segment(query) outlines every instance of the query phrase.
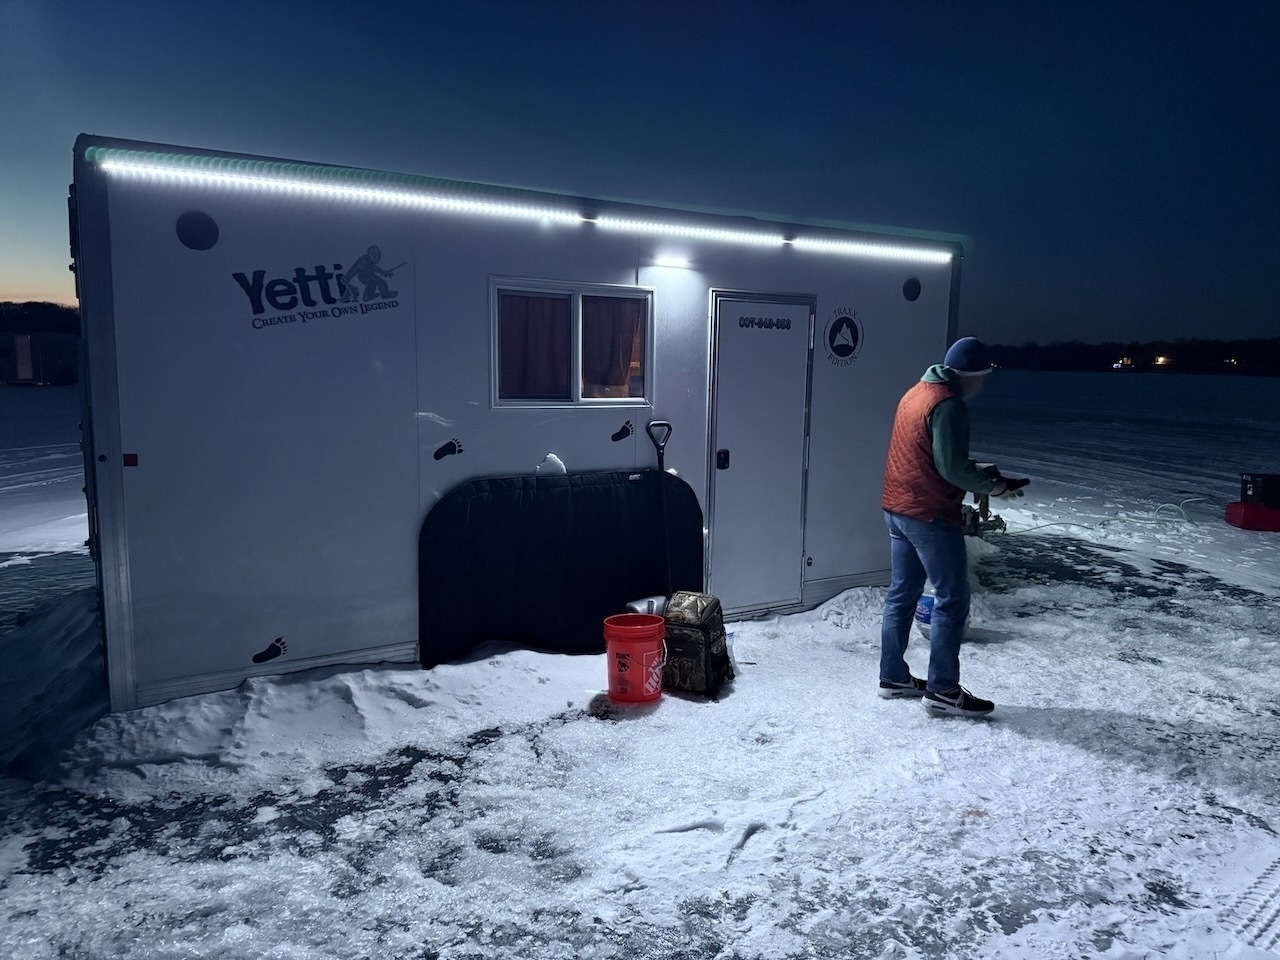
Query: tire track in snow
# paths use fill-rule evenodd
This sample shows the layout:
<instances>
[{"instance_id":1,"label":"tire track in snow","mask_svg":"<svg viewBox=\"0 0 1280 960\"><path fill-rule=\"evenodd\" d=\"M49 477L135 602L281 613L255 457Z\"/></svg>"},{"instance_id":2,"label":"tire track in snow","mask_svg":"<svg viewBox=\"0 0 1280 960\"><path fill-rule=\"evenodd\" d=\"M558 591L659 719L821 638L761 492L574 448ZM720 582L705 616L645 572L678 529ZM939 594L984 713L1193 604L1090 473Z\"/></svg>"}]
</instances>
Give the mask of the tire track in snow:
<instances>
[{"instance_id":1,"label":"tire track in snow","mask_svg":"<svg viewBox=\"0 0 1280 960\"><path fill-rule=\"evenodd\" d=\"M1236 920L1236 928L1242 938L1251 946L1272 952L1280 943L1280 860L1276 860L1239 896L1227 913Z\"/></svg>"}]
</instances>

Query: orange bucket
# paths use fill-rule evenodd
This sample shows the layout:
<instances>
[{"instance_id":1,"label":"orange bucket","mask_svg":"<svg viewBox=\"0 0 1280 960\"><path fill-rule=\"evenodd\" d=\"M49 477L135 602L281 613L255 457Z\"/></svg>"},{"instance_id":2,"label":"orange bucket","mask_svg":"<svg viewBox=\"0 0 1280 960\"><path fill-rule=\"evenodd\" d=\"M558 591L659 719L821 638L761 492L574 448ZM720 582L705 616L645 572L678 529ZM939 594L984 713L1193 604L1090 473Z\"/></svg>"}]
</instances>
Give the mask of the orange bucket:
<instances>
[{"instance_id":1,"label":"orange bucket","mask_svg":"<svg viewBox=\"0 0 1280 960\"><path fill-rule=\"evenodd\" d=\"M665 619L658 615L629 613L610 616L604 620L609 696L611 700L622 702L649 702L659 698L662 691L662 675L665 658Z\"/></svg>"}]
</instances>

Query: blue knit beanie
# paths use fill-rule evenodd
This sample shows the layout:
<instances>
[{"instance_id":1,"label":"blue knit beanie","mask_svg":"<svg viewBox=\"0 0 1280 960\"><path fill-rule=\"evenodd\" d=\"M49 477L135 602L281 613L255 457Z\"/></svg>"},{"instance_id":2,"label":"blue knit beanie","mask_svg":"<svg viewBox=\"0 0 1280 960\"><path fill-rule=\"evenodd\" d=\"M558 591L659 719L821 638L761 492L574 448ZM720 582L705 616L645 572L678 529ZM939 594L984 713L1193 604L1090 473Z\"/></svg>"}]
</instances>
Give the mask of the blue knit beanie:
<instances>
[{"instance_id":1,"label":"blue knit beanie","mask_svg":"<svg viewBox=\"0 0 1280 960\"><path fill-rule=\"evenodd\" d=\"M965 337L956 341L948 350L943 361L945 366L961 376L976 376L991 373L992 365L989 349L976 337Z\"/></svg>"}]
</instances>

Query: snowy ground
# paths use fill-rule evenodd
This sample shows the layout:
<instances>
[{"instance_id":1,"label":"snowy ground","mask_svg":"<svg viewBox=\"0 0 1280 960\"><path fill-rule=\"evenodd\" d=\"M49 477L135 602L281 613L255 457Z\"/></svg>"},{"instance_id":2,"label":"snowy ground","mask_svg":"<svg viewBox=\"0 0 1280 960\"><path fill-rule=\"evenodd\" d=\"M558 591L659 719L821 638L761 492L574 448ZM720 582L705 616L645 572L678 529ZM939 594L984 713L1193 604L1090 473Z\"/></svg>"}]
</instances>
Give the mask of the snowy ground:
<instances>
[{"instance_id":1,"label":"snowy ground","mask_svg":"<svg viewBox=\"0 0 1280 960\"><path fill-rule=\"evenodd\" d=\"M48 461L76 439L50 422L47 438L0 444L0 610L54 559L71 565L44 583L55 605L0 623L0 651L12 668L0 682L5 755L38 780L11 779L0 797L0 955L27 958L719 958L1274 958L1280 948L1280 700L1280 534L1245 533L1220 520L1243 471L1280 472L1280 380L999 373L975 406L975 453L1034 479L1026 498L1001 511L1011 531L974 544L975 608L961 666L966 685L1000 705L990 721L932 720L916 704L875 698L881 589L852 590L812 613L732 625L738 678L718 703L668 694L655 707L618 709L603 696L603 659L503 651L429 671L383 667L254 680L238 689L97 720L51 765L31 746L57 737L50 703L82 722L103 710L93 599L72 513L81 482L70 462ZM908 659L923 674L928 650L916 642ZM0 425L8 424L10 392L0 391Z\"/></svg>"},{"instance_id":2,"label":"snowy ground","mask_svg":"<svg viewBox=\"0 0 1280 960\"><path fill-rule=\"evenodd\" d=\"M92 566L84 546L87 537L82 453L79 444L79 397L77 388L9 388L0 388L0 631L17 625L34 610L71 587L92 585Z\"/></svg>"}]
</instances>

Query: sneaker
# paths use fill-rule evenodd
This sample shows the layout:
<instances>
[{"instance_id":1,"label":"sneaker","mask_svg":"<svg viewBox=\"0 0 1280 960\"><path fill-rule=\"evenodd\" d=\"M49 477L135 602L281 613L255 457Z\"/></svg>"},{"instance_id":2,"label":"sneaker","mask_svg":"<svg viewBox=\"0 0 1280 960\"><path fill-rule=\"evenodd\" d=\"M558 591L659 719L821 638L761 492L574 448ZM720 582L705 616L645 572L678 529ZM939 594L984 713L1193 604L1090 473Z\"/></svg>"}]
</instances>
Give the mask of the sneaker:
<instances>
[{"instance_id":1,"label":"sneaker","mask_svg":"<svg viewBox=\"0 0 1280 960\"><path fill-rule=\"evenodd\" d=\"M926 690L926 681L909 675L906 682L896 682L883 680L879 681L878 697L889 699L896 698L915 698L924 697Z\"/></svg>"},{"instance_id":2,"label":"sneaker","mask_svg":"<svg viewBox=\"0 0 1280 960\"><path fill-rule=\"evenodd\" d=\"M922 705L930 714L941 716L979 717L989 715L994 709L995 703L974 696L962 687L958 687L946 693L924 692Z\"/></svg>"}]
</instances>

